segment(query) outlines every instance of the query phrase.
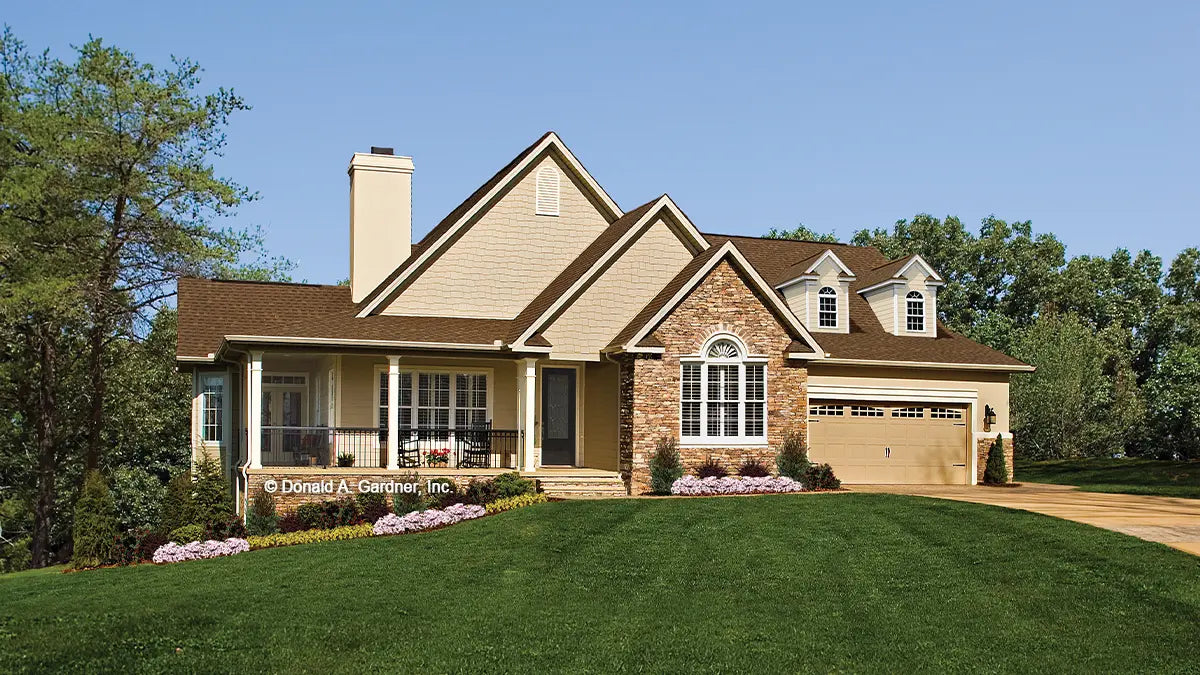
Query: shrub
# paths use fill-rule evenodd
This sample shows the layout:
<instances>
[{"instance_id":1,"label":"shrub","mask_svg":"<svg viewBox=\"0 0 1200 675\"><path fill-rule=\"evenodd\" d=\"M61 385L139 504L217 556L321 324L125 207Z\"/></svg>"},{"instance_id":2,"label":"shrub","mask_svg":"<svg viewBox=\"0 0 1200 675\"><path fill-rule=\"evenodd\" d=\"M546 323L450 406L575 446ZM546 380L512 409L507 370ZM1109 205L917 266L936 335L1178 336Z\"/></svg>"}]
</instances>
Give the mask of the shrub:
<instances>
[{"instance_id":1,"label":"shrub","mask_svg":"<svg viewBox=\"0 0 1200 675\"><path fill-rule=\"evenodd\" d=\"M424 504L429 508L447 507L464 501L464 495L457 487L455 482L448 478L436 478L428 481L426 485L427 497ZM445 486L441 488L434 487L438 485Z\"/></svg>"},{"instance_id":2,"label":"shrub","mask_svg":"<svg viewBox=\"0 0 1200 675\"><path fill-rule=\"evenodd\" d=\"M386 535L425 530L453 524L464 520L477 518L487 514L484 507L477 505L456 504L442 509L433 509L409 513L402 516L390 514L380 519L373 527L374 535Z\"/></svg>"},{"instance_id":3,"label":"shrub","mask_svg":"<svg viewBox=\"0 0 1200 675\"><path fill-rule=\"evenodd\" d=\"M73 534L73 566L81 569L114 563L117 551L118 529L115 504L106 481L99 471L93 470L86 474L81 494L75 506Z\"/></svg>"},{"instance_id":4,"label":"shrub","mask_svg":"<svg viewBox=\"0 0 1200 675\"><path fill-rule=\"evenodd\" d=\"M352 453L342 453L337 455L337 466L342 467L354 467L355 457Z\"/></svg>"},{"instance_id":5,"label":"shrub","mask_svg":"<svg viewBox=\"0 0 1200 675\"><path fill-rule=\"evenodd\" d=\"M359 493L356 497L357 506L364 522L372 524L380 518L390 512L387 504L387 500L384 494L380 493Z\"/></svg>"},{"instance_id":6,"label":"shrub","mask_svg":"<svg viewBox=\"0 0 1200 675\"><path fill-rule=\"evenodd\" d=\"M985 467L984 478L984 484L1005 484L1009 482L1009 477L1004 455L1004 447L1002 434L998 434L995 440L989 450Z\"/></svg>"},{"instance_id":7,"label":"shrub","mask_svg":"<svg viewBox=\"0 0 1200 675\"><path fill-rule=\"evenodd\" d=\"M655 451L649 462L652 494L669 494L672 483L683 475L683 469L676 439L669 437L662 437L657 441Z\"/></svg>"},{"instance_id":8,"label":"shrub","mask_svg":"<svg viewBox=\"0 0 1200 675\"><path fill-rule=\"evenodd\" d=\"M202 524L228 521L234 514L232 499L228 483L224 480L219 463L215 458L205 456L196 466L196 477L192 488L193 522Z\"/></svg>"},{"instance_id":9,"label":"shrub","mask_svg":"<svg viewBox=\"0 0 1200 675\"><path fill-rule=\"evenodd\" d=\"M154 530L141 530L134 533L134 540L131 552L131 557L134 562L140 562L152 560L154 552L169 541L168 537L161 532Z\"/></svg>"},{"instance_id":10,"label":"shrub","mask_svg":"<svg viewBox=\"0 0 1200 675\"><path fill-rule=\"evenodd\" d=\"M190 475L186 471L172 476L166 487L160 512L160 529L168 532L194 522L194 509L192 497L193 484Z\"/></svg>"},{"instance_id":11,"label":"shrub","mask_svg":"<svg viewBox=\"0 0 1200 675\"><path fill-rule=\"evenodd\" d=\"M463 502L470 504L486 505L498 500L496 483L491 480L481 480L473 479L469 483L463 495Z\"/></svg>"},{"instance_id":12,"label":"shrub","mask_svg":"<svg viewBox=\"0 0 1200 675\"><path fill-rule=\"evenodd\" d=\"M238 554L249 550L249 544L245 539L231 538L224 541L195 541L182 545L170 541L155 551L152 558L153 562L161 564L166 563L226 556Z\"/></svg>"},{"instance_id":13,"label":"shrub","mask_svg":"<svg viewBox=\"0 0 1200 675\"><path fill-rule=\"evenodd\" d=\"M499 499L487 504L485 508L488 514L492 514L540 503L544 503L548 501L548 497L542 493L530 493Z\"/></svg>"},{"instance_id":14,"label":"shrub","mask_svg":"<svg viewBox=\"0 0 1200 675\"><path fill-rule=\"evenodd\" d=\"M794 479L802 482L806 471L811 464L808 458L803 436L799 432L791 431L782 439L776 459L776 465L779 475Z\"/></svg>"},{"instance_id":15,"label":"shrub","mask_svg":"<svg viewBox=\"0 0 1200 675\"><path fill-rule=\"evenodd\" d=\"M323 521L325 529L359 524L363 522L362 514L356 501L348 497L322 502L325 516Z\"/></svg>"},{"instance_id":16,"label":"shrub","mask_svg":"<svg viewBox=\"0 0 1200 675\"><path fill-rule=\"evenodd\" d=\"M303 521L297 512L289 512L280 517L278 523L278 528L281 533L289 533L301 531L307 529Z\"/></svg>"},{"instance_id":17,"label":"shrub","mask_svg":"<svg viewBox=\"0 0 1200 675\"><path fill-rule=\"evenodd\" d=\"M738 475L744 477L767 477L771 475L769 470L764 463L756 459L747 459L741 463L737 470Z\"/></svg>"},{"instance_id":18,"label":"shrub","mask_svg":"<svg viewBox=\"0 0 1200 675\"><path fill-rule=\"evenodd\" d=\"M1 571L5 573L26 570L31 566L32 560L31 546L32 542L32 536L24 536L14 541L5 547L2 554L2 567Z\"/></svg>"},{"instance_id":19,"label":"shrub","mask_svg":"<svg viewBox=\"0 0 1200 675\"><path fill-rule=\"evenodd\" d=\"M403 483L404 488L411 486L411 489L398 489L392 497L394 513L402 515L423 508L425 504L425 497L422 487L420 477L414 473L408 473L397 479L397 483Z\"/></svg>"},{"instance_id":20,"label":"shrub","mask_svg":"<svg viewBox=\"0 0 1200 675\"><path fill-rule=\"evenodd\" d=\"M203 541L214 540L218 541L230 538L244 538L246 535L246 529L240 517L232 516L224 520L207 522L204 526Z\"/></svg>"},{"instance_id":21,"label":"shrub","mask_svg":"<svg viewBox=\"0 0 1200 675\"><path fill-rule=\"evenodd\" d=\"M250 549L258 549L320 542L344 540L372 536L373 532L372 525L365 524L338 527L329 529L308 530L247 537Z\"/></svg>"},{"instance_id":22,"label":"shrub","mask_svg":"<svg viewBox=\"0 0 1200 675\"><path fill-rule=\"evenodd\" d=\"M691 495L695 496L733 494L786 493L803 491L806 487L801 483L785 476L775 477L717 477L699 478L691 476L683 476L671 486L671 493L677 495Z\"/></svg>"},{"instance_id":23,"label":"shrub","mask_svg":"<svg viewBox=\"0 0 1200 675\"><path fill-rule=\"evenodd\" d=\"M495 477L491 482L493 484L495 492L495 499L501 499L528 494L534 494L536 491L536 483L530 479L522 478L518 472L514 471L505 473Z\"/></svg>"},{"instance_id":24,"label":"shrub","mask_svg":"<svg viewBox=\"0 0 1200 675\"><path fill-rule=\"evenodd\" d=\"M718 460L710 457L696 469L696 475L700 478L721 478L728 476L728 471L722 466Z\"/></svg>"},{"instance_id":25,"label":"shrub","mask_svg":"<svg viewBox=\"0 0 1200 675\"><path fill-rule=\"evenodd\" d=\"M304 525L304 529L320 529L325 528L325 510L323 504L315 502L307 502L299 506L295 512L299 519Z\"/></svg>"},{"instance_id":26,"label":"shrub","mask_svg":"<svg viewBox=\"0 0 1200 675\"><path fill-rule=\"evenodd\" d=\"M248 534L261 536L277 532L279 528L279 519L276 513L276 507L273 495L259 488L251 499L250 509L247 515L246 527Z\"/></svg>"},{"instance_id":27,"label":"shrub","mask_svg":"<svg viewBox=\"0 0 1200 675\"><path fill-rule=\"evenodd\" d=\"M177 528L169 533L168 540L175 543L182 544L206 539L205 534L205 526L197 524L191 524Z\"/></svg>"},{"instance_id":28,"label":"shrub","mask_svg":"<svg viewBox=\"0 0 1200 675\"><path fill-rule=\"evenodd\" d=\"M143 469L134 467L119 467L112 472L112 491L119 528L127 533L137 529L152 529L159 527L162 506L166 493L165 486L158 477Z\"/></svg>"},{"instance_id":29,"label":"shrub","mask_svg":"<svg viewBox=\"0 0 1200 675\"><path fill-rule=\"evenodd\" d=\"M805 471L802 481L808 490L835 490L841 488L841 481L835 477L832 467L828 464L810 464Z\"/></svg>"}]
</instances>

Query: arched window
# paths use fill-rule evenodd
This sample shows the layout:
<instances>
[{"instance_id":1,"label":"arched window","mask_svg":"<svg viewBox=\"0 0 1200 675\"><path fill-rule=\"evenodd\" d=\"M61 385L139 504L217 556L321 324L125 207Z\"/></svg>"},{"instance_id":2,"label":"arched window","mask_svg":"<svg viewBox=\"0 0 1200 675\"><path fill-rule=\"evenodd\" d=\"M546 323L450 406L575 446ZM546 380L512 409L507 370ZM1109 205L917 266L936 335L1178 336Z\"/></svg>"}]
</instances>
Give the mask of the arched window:
<instances>
[{"instance_id":1,"label":"arched window","mask_svg":"<svg viewBox=\"0 0 1200 675\"><path fill-rule=\"evenodd\" d=\"M838 328L837 293L832 287L827 286L820 289L818 296L818 326L822 328Z\"/></svg>"},{"instance_id":2,"label":"arched window","mask_svg":"<svg viewBox=\"0 0 1200 675\"><path fill-rule=\"evenodd\" d=\"M906 297L906 329L910 332L925 332L925 303L923 295L917 291L910 291Z\"/></svg>"},{"instance_id":3,"label":"arched window","mask_svg":"<svg viewBox=\"0 0 1200 675\"><path fill-rule=\"evenodd\" d=\"M685 358L681 366L681 436L684 443L700 444L711 443L765 443L766 373L765 359L749 356L743 342L731 336L717 336L706 343L699 356Z\"/></svg>"}]
</instances>

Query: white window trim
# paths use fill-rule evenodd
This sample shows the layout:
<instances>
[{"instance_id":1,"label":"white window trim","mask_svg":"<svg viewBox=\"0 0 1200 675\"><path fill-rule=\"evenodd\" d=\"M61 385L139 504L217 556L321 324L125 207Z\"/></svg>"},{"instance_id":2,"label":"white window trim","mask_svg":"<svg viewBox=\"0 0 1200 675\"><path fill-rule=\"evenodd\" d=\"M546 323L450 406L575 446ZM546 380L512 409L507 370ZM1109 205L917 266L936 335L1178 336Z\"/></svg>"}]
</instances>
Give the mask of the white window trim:
<instances>
[{"instance_id":1,"label":"white window trim","mask_svg":"<svg viewBox=\"0 0 1200 675\"><path fill-rule=\"evenodd\" d=\"M817 328L820 330L837 330L840 326L840 300L838 290L831 286L825 285L820 288L817 293L818 309L818 315ZM822 297L832 297L834 301L834 309L833 313L834 321L833 325L824 325L821 321L823 313L828 314L821 309L821 301ZM832 295L821 293L827 288L833 292Z\"/></svg>"},{"instance_id":2,"label":"white window trim","mask_svg":"<svg viewBox=\"0 0 1200 675\"><path fill-rule=\"evenodd\" d=\"M494 389L495 383L494 368L467 368L414 366L400 369L399 373L411 375L413 384L412 422L416 426L418 415L418 374L424 373L449 374L451 384L448 429L455 429L456 395L457 382L454 374L485 375L487 382L487 391L486 420L493 420ZM380 407L378 403L381 394L380 375L388 373L388 364L376 364L373 370L374 374L373 422L372 426L380 428L378 411Z\"/></svg>"},{"instance_id":3,"label":"white window trim","mask_svg":"<svg viewBox=\"0 0 1200 675\"><path fill-rule=\"evenodd\" d=\"M231 403L230 398L230 378L228 373L224 371L201 371L196 381L197 416L196 438L198 446L204 448L220 448L224 446L228 437L228 416ZM222 392L221 421L218 440L205 439L205 421L204 417L208 395L205 390L204 377L221 377L222 383Z\"/></svg>"},{"instance_id":4,"label":"white window trim","mask_svg":"<svg viewBox=\"0 0 1200 675\"><path fill-rule=\"evenodd\" d=\"M766 367L768 360L767 356L749 354L745 344L733 334L718 333L705 341L699 353L681 357L679 369L680 376L678 409L679 413L678 431L681 447L698 448L748 447L767 447L768 443L769 368ZM744 432L746 419L746 365L762 365L764 398L763 431L762 436L747 436L742 433L736 436L708 436L708 365L738 365L738 417L739 431ZM682 375L684 364L700 364L700 426L701 436L683 436L683 379ZM706 358L711 344L727 339L737 345L741 356L734 358Z\"/></svg>"},{"instance_id":5,"label":"white window trim","mask_svg":"<svg viewBox=\"0 0 1200 675\"><path fill-rule=\"evenodd\" d=\"M928 322L927 313L927 304L925 295L919 291L913 290L906 292L904 297L905 309L904 321L906 333L921 334L927 333ZM913 293L917 293L920 297L921 317L921 329L909 329L909 323L910 314L909 311L909 302L917 302L917 299L908 297Z\"/></svg>"}]
</instances>

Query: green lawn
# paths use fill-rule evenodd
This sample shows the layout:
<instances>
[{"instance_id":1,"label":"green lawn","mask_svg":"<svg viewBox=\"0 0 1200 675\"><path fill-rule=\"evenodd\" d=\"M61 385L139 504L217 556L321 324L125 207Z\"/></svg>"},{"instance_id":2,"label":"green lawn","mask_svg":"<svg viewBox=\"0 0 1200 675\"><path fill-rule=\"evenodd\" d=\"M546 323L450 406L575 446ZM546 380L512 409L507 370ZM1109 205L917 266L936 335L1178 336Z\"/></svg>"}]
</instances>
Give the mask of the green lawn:
<instances>
[{"instance_id":1,"label":"green lawn","mask_svg":"<svg viewBox=\"0 0 1200 675\"><path fill-rule=\"evenodd\" d=\"M1177 497L1200 498L1200 461L1181 462L1134 458L1119 459L1105 458L1089 458L1085 459L1055 460L1033 462L1018 462L1015 468L1015 478L1020 482L1033 482L1075 485L1086 491L1155 495Z\"/></svg>"},{"instance_id":2,"label":"green lawn","mask_svg":"<svg viewBox=\"0 0 1200 675\"><path fill-rule=\"evenodd\" d=\"M829 494L705 499L576 501L539 505L429 533L264 550L223 559L69 574L22 574L0 579L0 671L293 671L720 671L1194 671L1200 635L1200 559L1160 545L1041 515L965 503L889 495Z\"/></svg>"}]
</instances>

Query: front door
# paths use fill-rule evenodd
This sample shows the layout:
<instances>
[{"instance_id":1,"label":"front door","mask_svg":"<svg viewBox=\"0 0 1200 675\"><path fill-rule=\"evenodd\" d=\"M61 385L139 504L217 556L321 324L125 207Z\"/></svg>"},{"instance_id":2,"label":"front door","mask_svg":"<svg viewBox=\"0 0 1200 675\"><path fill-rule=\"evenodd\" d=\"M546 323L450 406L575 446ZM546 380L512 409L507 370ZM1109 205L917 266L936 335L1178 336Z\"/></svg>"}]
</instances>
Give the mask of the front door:
<instances>
[{"instance_id":1,"label":"front door","mask_svg":"<svg viewBox=\"0 0 1200 675\"><path fill-rule=\"evenodd\" d=\"M542 368L542 465L571 465L575 464L576 438L576 370L568 368Z\"/></svg>"}]
</instances>

